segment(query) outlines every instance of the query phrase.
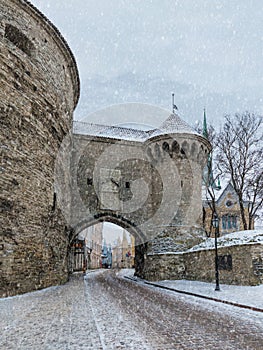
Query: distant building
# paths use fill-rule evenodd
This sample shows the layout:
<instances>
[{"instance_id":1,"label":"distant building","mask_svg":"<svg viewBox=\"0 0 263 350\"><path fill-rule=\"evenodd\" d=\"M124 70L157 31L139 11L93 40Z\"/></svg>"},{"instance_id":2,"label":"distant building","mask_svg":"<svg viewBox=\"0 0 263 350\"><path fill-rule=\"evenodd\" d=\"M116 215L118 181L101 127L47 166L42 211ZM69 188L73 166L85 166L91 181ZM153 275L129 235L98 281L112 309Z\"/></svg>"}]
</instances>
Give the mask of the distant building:
<instances>
[{"instance_id":1,"label":"distant building","mask_svg":"<svg viewBox=\"0 0 263 350\"><path fill-rule=\"evenodd\" d=\"M111 245L107 245L105 240L104 242L101 253L101 267L106 268L111 268L112 266L112 252Z\"/></svg>"},{"instance_id":2,"label":"distant building","mask_svg":"<svg viewBox=\"0 0 263 350\"><path fill-rule=\"evenodd\" d=\"M86 253L85 242L84 238L80 237L81 238L76 238L73 242L71 246L70 255L70 268L71 272L76 272L85 271L86 267Z\"/></svg>"},{"instance_id":3,"label":"distant building","mask_svg":"<svg viewBox=\"0 0 263 350\"><path fill-rule=\"evenodd\" d=\"M212 224L212 216L213 212L212 207L212 199L208 193L208 187L213 191L215 198L215 210L219 220L219 235L223 235L234 232L244 230L243 224L241 216L239 200L237 194L234 189L231 181L226 182L222 187L219 178L215 181L213 172L212 161L212 153L210 153L208 157L207 163L203 171L202 199L203 205L203 226L208 236L214 236ZM204 111L203 129L202 136L208 139L208 133L205 109ZM249 201L245 201L244 204L245 216L248 222L248 213ZM251 229L254 229L254 220L253 220Z\"/></svg>"},{"instance_id":4,"label":"distant building","mask_svg":"<svg viewBox=\"0 0 263 350\"><path fill-rule=\"evenodd\" d=\"M97 223L97 224L89 227L85 229L81 232L80 236L84 237L85 241L86 248L87 254L87 268L89 269L93 269L100 268L101 266L101 257L102 243L103 227L103 223Z\"/></svg>"},{"instance_id":5,"label":"distant building","mask_svg":"<svg viewBox=\"0 0 263 350\"><path fill-rule=\"evenodd\" d=\"M134 267L135 247L135 239L131 234L128 241L127 235L127 231L123 229L123 233L122 240L119 236L116 243L112 248L112 264L113 268L130 268Z\"/></svg>"},{"instance_id":6,"label":"distant building","mask_svg":"<svg viewBox=\"0 0 263 350\"><path fill-rule=\"evenodd\" d=\"M218 216L219 220L219 234L223 235L237 231L241 231L244 230L240 211L240 207L237 195L230 181L229 181L226 186L222 188L218 187L218 188L214 190L215 196L215 202L216 212ZM212 217L212 213L211 204L212 200L205 194L206 190L204 187L203 200L203 222L205 230L209 235L212 231L211 223ZM249 201L244 202L245 215L248 220L248 211ZM253 221L251 229L254 229L254 221Z\"/></svg>"}]
</instances>

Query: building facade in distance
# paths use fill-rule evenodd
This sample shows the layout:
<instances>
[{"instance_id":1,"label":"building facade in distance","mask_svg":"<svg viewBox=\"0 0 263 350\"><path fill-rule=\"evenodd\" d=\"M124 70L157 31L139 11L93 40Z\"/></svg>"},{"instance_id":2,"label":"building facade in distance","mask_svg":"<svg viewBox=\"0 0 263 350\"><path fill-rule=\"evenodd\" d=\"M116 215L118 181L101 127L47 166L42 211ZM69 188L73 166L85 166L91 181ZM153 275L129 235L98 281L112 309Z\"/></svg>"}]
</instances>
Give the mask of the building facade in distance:
<instances>
[{"instance_id":1,"label":"building facade in distance","mask_svg":"<svg viewBox=\"0 0 263 350\"><path fill-rule=\"evenodd\" d=\"M219 221L219 236L227 234L238 231L244 230L243 224L241 216L240 207L237 195L230 180L225 187L221 188L221 186L214 189L215 197L215 206ZM212 228L212 212L211 201L206 194L206 190L207 189L203 188L203 222L204 226L207 236L214 236L214 231ZM245 216L248 222L248 212L249 200L244 203ZM255 229L254 228L254 221L253 219L251 230Z\"/></svg>"}]
</instances>

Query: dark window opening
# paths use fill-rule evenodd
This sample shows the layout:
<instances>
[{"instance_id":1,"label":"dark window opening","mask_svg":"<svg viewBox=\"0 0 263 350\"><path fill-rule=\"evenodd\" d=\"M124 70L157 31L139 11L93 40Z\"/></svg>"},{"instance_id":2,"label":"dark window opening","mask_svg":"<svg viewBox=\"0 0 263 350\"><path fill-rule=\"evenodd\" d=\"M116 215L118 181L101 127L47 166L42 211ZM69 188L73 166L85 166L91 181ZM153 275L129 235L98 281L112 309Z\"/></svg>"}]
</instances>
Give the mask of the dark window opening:
<instances>
[{"instance_id":1,"label":"dark window opening","mask_svg":"<svg viewBox=\"0 0 263 350\"><path fill-rule=\"evenodd\" d=\"M54 192L53 196L53 200L52 211L55 211L56 207L56 203L57 199L56 192Z\"/></svg>"},{"instance_id":2,"label":"dark window opening","mask_svg":"<svg viewBox=\"0 0 263 350\"><path fill-rule=\"evenodd\" d=\"M125 181L127 182L125 182L125 187L126 189L130 189L130 182Z\"/></svg>"},{"instance_id":3,"label":"dark window opening","mask_svg":"<svg viewBox=\"0 0 263 350\"><path fill-rule=\"evenodd\" d=\"M169 152L169 148L170 148L168 143L166 142L165 141L162 145L162 149L166 152Z\"/></svg>"},{"instance_id":4,"label":"dark window opening","mask_svg":"<svg viewBox=\"0 0 263 350\"><path fill-rule=\"evenodd\" d=\"M177 141L174 141L172 144L172 152L179 153L180 149L180 147Z\"/></svg>"},{"instance_id":5,"label":"dark window opening","mask_svg":"<svg viewBox=\"0 0 263 350\"><path fill-rule=\"evenodd\" d=\"M228 270L228 271L232 270L232 256L230 255L219 255L218 258L218 268L221 270Z\"/></svg>"},{"instance_id":6,"label":"dark window opening","mask_svg":"<svg viewBox=\"0 0 263 350\"><path fill-rule=\"evenodd\" d=\"M93 181L92 178L87 178L87 185L93 185Z\"/></svg>"},{"instance_id":7,"label":"dark window opening","mask_svg":"<svg viewBox=\"0 0 263 350\"><path fill-rule=\"evenodd\" d=\"M5 28L5 37L17 47L29 56L32 56L33 50L34 52L34 46L32 42L28 39L26 35L22 33L19 29L10 24L7 24Z\"/></svg>"}]
</instances>

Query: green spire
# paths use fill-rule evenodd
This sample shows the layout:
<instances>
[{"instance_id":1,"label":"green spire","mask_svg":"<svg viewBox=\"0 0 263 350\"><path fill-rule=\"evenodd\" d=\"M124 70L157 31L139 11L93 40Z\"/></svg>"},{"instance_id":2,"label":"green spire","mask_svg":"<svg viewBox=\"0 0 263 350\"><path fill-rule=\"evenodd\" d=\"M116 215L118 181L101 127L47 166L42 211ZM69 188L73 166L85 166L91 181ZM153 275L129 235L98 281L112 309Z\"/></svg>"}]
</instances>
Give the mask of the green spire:
<instances>
[{"instance_id":1,"label":"green spire","mask_svg":"<svg viewBox=\"0 0 263 350\"><path fill-rule=\"evenodd\" d=\"M203 135L207 140L208 138L208 132L207 127L206 116L206 112L204 107L204 112L203 127Z\"/></svg>"}]
</instances>

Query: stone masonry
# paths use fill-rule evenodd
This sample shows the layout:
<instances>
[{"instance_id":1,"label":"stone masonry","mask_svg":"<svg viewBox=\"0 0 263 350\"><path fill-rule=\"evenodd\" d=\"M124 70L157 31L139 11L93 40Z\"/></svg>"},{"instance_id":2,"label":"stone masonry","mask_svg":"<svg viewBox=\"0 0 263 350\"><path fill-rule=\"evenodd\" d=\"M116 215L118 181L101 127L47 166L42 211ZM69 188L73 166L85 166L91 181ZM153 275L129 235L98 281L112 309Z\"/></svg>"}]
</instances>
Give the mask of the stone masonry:
<instances>
[{"instance_id":1,"label":"stone masonry","mask_svg":"<svg viewBox=\"0 0 263 350\"><path fill-rule=\"evenodd\" d=\"M57 152L64 137L72 127L72 114L79 97L79 79L75 60L67 44L58 31L38 10L25 0L0 0L0 59L1 63L0 116L1 123L0 146L0 213L0 296L12 295L64 282L68 279L67 263L69 230L57 204L54 189L54 166Z\"/></svg>"},{"instance_id":2,"label":"stone masonry","mask_svg":"<svg viewBox=\"0 0 263 350\"><path fill-rule=\"evenodd\" d=\"M210 281L214 279L214 250L188 251L203 239L201 187L203 170L211 147L208 141L198 134L175 114L170 114L159 128L146 131L119 127L83 124L81 130L72 129L72 115L79 98L79 79L75 60L66 42L51 22L26 0L0 0L0 52L1 70L0 111L1 123L0 146L0 296L9 296L65 282L68 278L70 242L85 228L99 222L110 221L128 230L135 238L135 266L137 275L152 280L185 278ZM225 265L220 275L221 281L225 283L262 284L262 244L253 244L220 248L220 253L226 261L222 261Z\"/></svg>"},{"instance_id":3,"label":"stone masonry","mask_svg":"<svg viewBox=\"0 0 263 350\"><path fill-rule=\"evenodd\" d=\"M84 123L76 124L74 131L72 143L68 143L69 150L63 153L61 159L71 152L71 176L70 180L71 194L71 204L65 212L65 216L70 218L70 224L75 230L76 235L86 227L102 221L110 221L128 230L135 238L136 251L135 266L137 275L144 276L144 256L149 253L156 254L157 260L161 253L183 251L198 243L203 239L201 189L202 171L206 161L210 146L207 140L198 134L175 114L170 114L159 129L155 129L144 132L140 130L110 126L104 126ZM68 194L64 189L69 186L63 179L57 186L59 199L63 208L67 208Z\"/></svg>"},{"instance_id":4,"label":"stone masonry","mask_svg":"<svg viewBox=\"0 0 263 350\"><path fill-rule=\"evenodd\" d=\"M68 46L56 28L33 6L26 0L0 0L1 89L0 93L1 133L0 138L1 156L0 181L1 235L0 252L0 296L12 295L61 283L67 280L70 242L85 228L98 222L109 221L118 224L135 236L136 252L135 264L137 276L147 276L148 263L144 260L147 254L152 254L159 263L163 253L185 251L203 239L201 190L202 174L211 147L207 140L198 134L175 114L170 114L159 128L146 131L117 127L93 125L87 133L77 132L71 133L73 111L79 98L79 79L75 60ZM171 269L181 270L180 258L173 267L167 266L165 275L160 271L159 277L168 277Z\"/></svg>"},{"instance_id":5,"label":"stone masonry","mask_svg":"<svg viewBox=\"0 0 263 350\"><path fill-rule=\"evenodd\" d=\"M182 279L195 280L207 282L211 282L215 280L215 253L214 249L208 249L206 250L188 251L180 253L160 254L159 256L151 254L147 255L144 266L144 270L145 278L154 281L162 279ZM219 268L220 283L228 284L247 285L257 285L263 283L263 256L262 243L235 245L227 247L220 247L218 250L218 256L231 256L231 265L227 268Z\"/></svg>"}]
</instances>

